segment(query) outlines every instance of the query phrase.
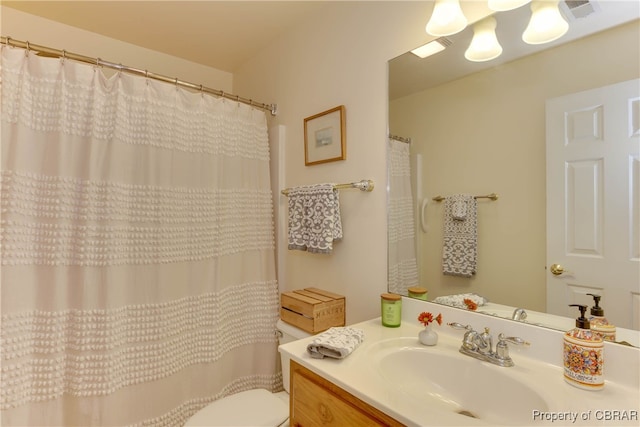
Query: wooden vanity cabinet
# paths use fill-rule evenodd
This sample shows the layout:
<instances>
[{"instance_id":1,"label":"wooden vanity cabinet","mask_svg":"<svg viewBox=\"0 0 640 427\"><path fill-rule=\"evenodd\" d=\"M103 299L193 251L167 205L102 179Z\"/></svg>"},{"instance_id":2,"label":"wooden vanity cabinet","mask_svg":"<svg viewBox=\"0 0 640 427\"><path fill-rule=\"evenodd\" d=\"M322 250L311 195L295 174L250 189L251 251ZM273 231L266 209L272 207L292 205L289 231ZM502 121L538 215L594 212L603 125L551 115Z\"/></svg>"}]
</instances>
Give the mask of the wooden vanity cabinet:
<instances>
[{"instance_id":1,"label":"wooden vanity cabinet","mask_svg":"<svg viewBox=\"0 0 640 427\"><path fill-rule=\"evenodd\" d=\"M316 426L329 427L334 426L338 427L381 426L402 426L404 425L325 379L292 360L291 365L290 390L290 426L295 427L312 427Z\"/></svg>"}]
</instances>

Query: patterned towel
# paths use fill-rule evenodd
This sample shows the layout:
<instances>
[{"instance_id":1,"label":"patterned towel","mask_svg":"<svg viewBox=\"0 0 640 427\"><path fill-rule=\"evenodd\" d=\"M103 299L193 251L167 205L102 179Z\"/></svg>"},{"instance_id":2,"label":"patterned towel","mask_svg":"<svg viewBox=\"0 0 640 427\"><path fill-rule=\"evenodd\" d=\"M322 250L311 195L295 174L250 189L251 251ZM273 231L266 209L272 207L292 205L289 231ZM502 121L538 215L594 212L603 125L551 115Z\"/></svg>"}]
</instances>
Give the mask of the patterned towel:
<instances>
[{"instance_id":1,"label":"patterned towel","mask_svg":"<svg viewBox=\"0 0 640 427\"><path fill-rule=\"evenodd\" d=\"M488 301L486 298L476 294L470 293L465 293L467 294L462 294L442 296L433 299L431 302L446 305L459 308L467 309L468 307L464 300L468 299L480 306L486 305Z\"/></svg>"},{"instance_id":2,"label":"patterned towel","mask_svg":"<svg viewBox=\"0 0 640 427\"><path fill-rule=\"evenodd\" d=\"M289 192L288 239L288 248L316 253L331 253L333 249L333 242L342 238L342 228L338 193L333 184L318 184L314 185L292 188Z\"/></svg>"},{"instance_id":3,"label":"patterned towel","mask_svg":"<svg viewBox=\"0 0 640 427\"><path fill-rule=\"evenodd\" d=\"M313 358L321 358L328 357L340 359L344 358L356 349L364 339L364 331L351 327L333 327L316 336L314 340L307 346L307 350Z\"/></svg>"},{"instance_id":4,"label":"patterned towel","mask_svg":"<svg viewBox=\"0 0 640 427\"><path fill-rule=\"evenodd\" d=\"M442 265L443 269L443 274L466 277L470 277L476 273L477 251L477 201L473 195L458 194L445 198L444 217L444 235Z\"/></svg>"}]
</instances>

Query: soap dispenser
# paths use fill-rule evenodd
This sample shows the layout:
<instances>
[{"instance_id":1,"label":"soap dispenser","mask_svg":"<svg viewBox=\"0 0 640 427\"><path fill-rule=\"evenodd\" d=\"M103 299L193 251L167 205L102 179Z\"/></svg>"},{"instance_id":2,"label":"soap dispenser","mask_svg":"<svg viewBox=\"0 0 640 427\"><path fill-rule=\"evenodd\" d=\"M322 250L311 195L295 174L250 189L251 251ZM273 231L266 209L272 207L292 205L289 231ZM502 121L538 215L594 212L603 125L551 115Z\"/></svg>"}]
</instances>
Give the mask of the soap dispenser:
<instances>
[{"instance_id":1,"label":"soap dispenser","mask_svg":"<svg viewBox=\"0 0 640 427\"><path fill-rule=\"evenodd\" d=\"M587 305L571 304L580 310L580 316L576 320L576 327L568 331L564 334L564 349L563 353L564 369L564 379L570 384L579 388L590 390L601 390L604 386L604 380L603 373L604 361L603 357L604 349L603 339L598 333L594 333L590 328L589 320L585 316Z\"/></svg>"},{"instance_id":2,"label":"soap dispenser","mask_svg":"<svg viewBox=\"0 0 640 427\"><path fill-rule=\"evenodd\" d=\"M591 330L600 334L605 341L616 341L616 329L615 325L610 324L606 317L604 317L604 310L598 305L602 296L589 293L587 294L593 297L595 305L591 307L590 312L591 316L589 319Z\"/></svg>"}]
</instances>

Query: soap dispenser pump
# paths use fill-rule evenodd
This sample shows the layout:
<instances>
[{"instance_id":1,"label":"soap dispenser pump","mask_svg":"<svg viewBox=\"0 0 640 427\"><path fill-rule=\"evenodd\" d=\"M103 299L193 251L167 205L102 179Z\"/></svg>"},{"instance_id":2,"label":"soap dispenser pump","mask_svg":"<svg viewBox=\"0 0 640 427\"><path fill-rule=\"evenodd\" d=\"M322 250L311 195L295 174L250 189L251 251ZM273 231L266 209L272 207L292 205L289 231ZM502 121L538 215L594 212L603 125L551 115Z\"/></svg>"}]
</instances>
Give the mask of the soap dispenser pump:
<instances>
[{"instance_id":1,"label":"soap dispenser pump","mask_svg":"<svg viewBox=\"0 0 640 427\"><path fill-rule=\"evenodd\" d=\"M576 327L568 331L564 334L564 348L563 352L564 370L564 379L570 384L579 388L590 390L601 390L604 386L604 378L603 374L604 362L604 346L602 337L590 329L590 322L585 316L587 305L571 304L570 307L578 307L581 316L576 319Z\"/></svg>"},{"instance_id":2,"label":"soap dispenser pump","mask_svg":"<svg viewBox=\"0 0 640 427\"><path fill-rule=\"evenodd\" d=\"M598 305L602 296L589 293L587 295L593 296L594 301L594 306L591 307L590 312L591 316L589 319L591 327L593 331L601 334L602 338L606 341L616 341L616 327L610 323L604 315L604 310Z\"/></svg>"}]
</instances>

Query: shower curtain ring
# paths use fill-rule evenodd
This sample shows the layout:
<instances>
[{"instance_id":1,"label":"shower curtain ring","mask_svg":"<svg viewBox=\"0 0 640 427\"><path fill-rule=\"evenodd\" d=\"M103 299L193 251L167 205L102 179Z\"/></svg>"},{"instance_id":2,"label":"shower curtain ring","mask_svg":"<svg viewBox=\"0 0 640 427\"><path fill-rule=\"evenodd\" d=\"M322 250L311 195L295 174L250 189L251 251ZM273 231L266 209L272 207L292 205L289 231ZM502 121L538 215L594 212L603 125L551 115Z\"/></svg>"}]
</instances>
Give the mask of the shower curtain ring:
<instances>
[{"instance_id":1,"label":"shower curtain ring","mask_svg":"<svg viewBox=\"0 0 640 427\"><path fill-rule=\"evenodd\" d=\"M28 53L29 52L31 51L30 44L30 43L27 39L26 43L26 47Z\"/></svg>"},{"instance_id":2,"label":"shower curtain ring","mask_svg":"<svg viewBox=\"0 0 640 427\"><path fill-rule=\"evenodd\" d=\"M6 38L6 44L10 47L12 47L11 42L11 38L12 37L8 36Z\"/></svg>"}]
</instances>

